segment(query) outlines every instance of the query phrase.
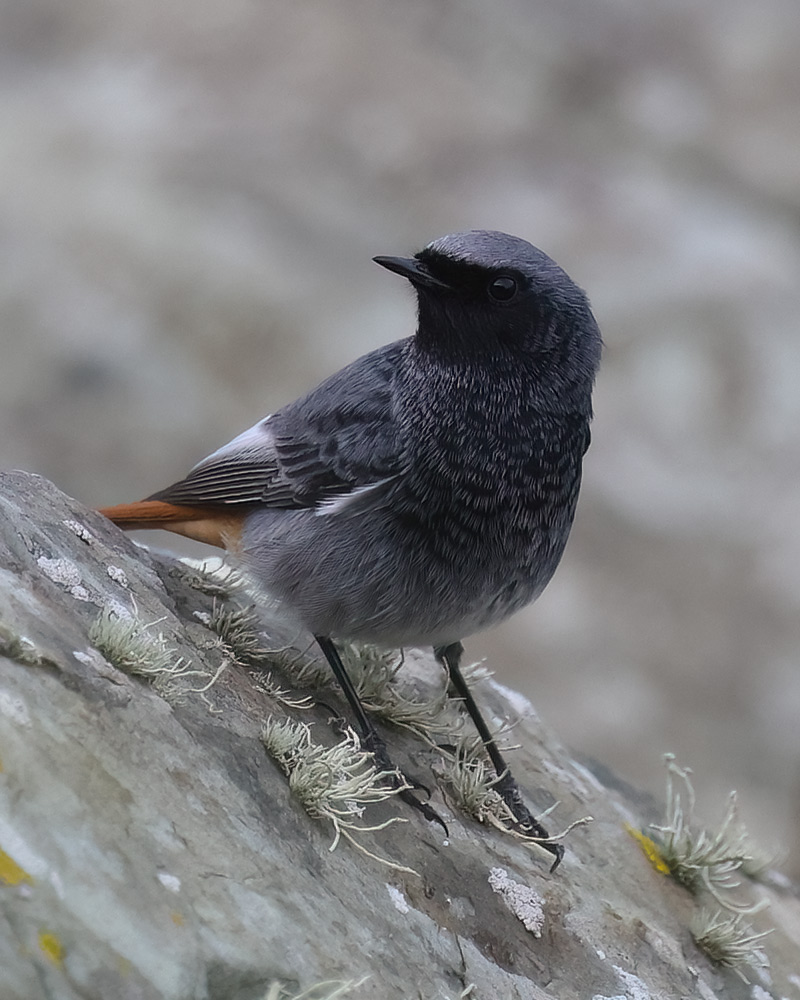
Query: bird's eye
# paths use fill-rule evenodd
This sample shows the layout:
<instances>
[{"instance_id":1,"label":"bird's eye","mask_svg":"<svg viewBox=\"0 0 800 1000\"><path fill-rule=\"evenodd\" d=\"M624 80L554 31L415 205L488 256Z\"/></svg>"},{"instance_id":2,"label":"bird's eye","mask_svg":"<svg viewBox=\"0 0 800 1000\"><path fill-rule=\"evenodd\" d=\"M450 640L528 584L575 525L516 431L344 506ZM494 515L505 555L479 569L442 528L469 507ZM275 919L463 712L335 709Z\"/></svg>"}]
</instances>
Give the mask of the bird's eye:
<instances>
[{"instance_id":1,"label":"bird's eye","mask_svg":"<svg viewBox=\"0 0 800 1000\"><path fill-rule=\"evenodd\" d=\"M508 275L502 275L493 279L488 286L488 293L491 298L497 301L504 302L508 301L516 295L518 288L516 280Z\"/></svg>"}]
</instances>

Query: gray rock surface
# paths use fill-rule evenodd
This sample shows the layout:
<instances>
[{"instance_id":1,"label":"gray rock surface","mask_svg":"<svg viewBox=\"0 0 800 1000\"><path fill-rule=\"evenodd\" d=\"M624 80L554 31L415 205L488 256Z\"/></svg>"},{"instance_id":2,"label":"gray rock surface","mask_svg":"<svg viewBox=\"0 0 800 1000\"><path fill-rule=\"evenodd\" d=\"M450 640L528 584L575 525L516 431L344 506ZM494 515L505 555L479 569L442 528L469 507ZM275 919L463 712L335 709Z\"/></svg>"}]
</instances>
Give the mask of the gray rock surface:
<instances>
[{"instance_id":1,"label":"gray rock surface","mask_svg":"<svg viewBox=\"0 0 800 1000\"><path fill-rule=\"evenodd\" d=\"M690 893L654 869L624 826L643 827L662 816L662 809L601 766L571 757L522 697L489 680L481 682L476 694L495 720L515 718L513 768L523 788L538 810L561 800L547 824L556 827L591 813L595 822L571 831L562 869L550 875L547 854L453 811L435 778L437 750L397 727L384 730L397 763L432 786L432 802L446 819L450 836L393 800L369 808L364 823L400 815L408 821L359 838L369 851L416 869L418 875L400 873L343 841L331 852L332 827L305 814L258 738L264 719L274 713L313 722L314 739L329 743L339 739L330 712L340 701L329 689L312 709L293 709L263 687L263 670L230 665L204 693L225 652L205 623L226 590L180 561L137 546L110 524L34 475L0 474L0 963L3 1000L260 1000L295 995L321 981L349 982L352 997L495 1000L700 998L795 997L800 989L800 900L777 876L741 888L748 900L769 899L772 908L752 919L755 929L776 928L763 945L772 970L750 971L751 986L711 964L695 945L687 928L697 904ZM144 621L194 674L185 674L161 692L114 667L93 645L88 632L103 610ZM442 682L432 658L409 654L406 669L420 692ZM264 612L269 644L277 650L301 640ZM286 690L289 660L276 654L267 667Z\"/></svg>"}]
</instances>

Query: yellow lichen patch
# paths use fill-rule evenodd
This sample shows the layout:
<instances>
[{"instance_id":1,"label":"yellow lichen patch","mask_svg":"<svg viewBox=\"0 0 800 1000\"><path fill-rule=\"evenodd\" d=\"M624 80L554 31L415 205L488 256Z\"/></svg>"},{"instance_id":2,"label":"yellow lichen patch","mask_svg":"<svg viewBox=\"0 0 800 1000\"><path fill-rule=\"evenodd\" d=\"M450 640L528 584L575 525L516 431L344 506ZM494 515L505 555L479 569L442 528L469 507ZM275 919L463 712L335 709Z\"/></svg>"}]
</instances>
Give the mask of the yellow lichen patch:
<instances>
[{"instance_id":1,"label":"yellow lichen patch","mask_svg":"<svg viewBox=\"0 0 800 1000\"><path fill-rule=\"evenodd\" d=\"M15 886L25 882L32 884L34 879L22 868L6 853L0 849L0 884Z\"/></svg>"},{"instance_id":2,"label":"yellow lichen patch","mask_svg":"<svg viewBox=\"0 0 800 1000\"><path fill-rule=\"evenodd\" d=\"M185 922L184 918L182 914L176 911L172 911L170 915L172 920L175 925L179 927L183 926Z\"/></svg>"},{"instance_id":3,"label":"yellow lichen patch","mask_svg":"<svg viewBox=\"0 0 800 1000\"><path fill-rule=\"evenodd\" d=\"M656 842L646 835L627 823L624 825L626 830L637 842L645 855L655 870L662 874L666 875L670 875L670 870Z\"/></svg>"},{"instance_id":4,"label":"yellow lichen patch","mask_svg":"<svg viewBox=\"0 0 800 1000\"><path fill-rule=\"evenodd\" d=\"M42 931L38 936L39 947L43 954L56 966L60 966L63 960L65 951L60 939L54 933Z\"/></svg>"}]
</instances>

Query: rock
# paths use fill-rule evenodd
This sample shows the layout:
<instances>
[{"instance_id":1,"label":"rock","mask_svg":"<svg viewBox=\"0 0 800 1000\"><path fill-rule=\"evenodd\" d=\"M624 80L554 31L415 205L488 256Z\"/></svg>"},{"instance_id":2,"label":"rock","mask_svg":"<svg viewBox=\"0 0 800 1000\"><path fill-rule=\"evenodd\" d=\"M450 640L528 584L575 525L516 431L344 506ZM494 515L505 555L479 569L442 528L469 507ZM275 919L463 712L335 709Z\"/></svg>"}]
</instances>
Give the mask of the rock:
<instances>
[{"instance_id":1,"label":"rock","mask_svg":"<svg viewBox=\"0 0 800 1000\"><path fill-rule=\"evenodd\" d=\"M560 800L546 824L555 829L591 813L595 821L568 834L565 862L551 875L547 853L457 812L440 789L441 753L414 733L387 725L385 733L396 764L432 788L432 803L447 823L448 835L394 798L367 808L363 825L381 824L395 815L406 821L355 836L360 848L343 837L333 851L334 826L306 814L259 737L268 716L310 723L312 740L329 746L341 741L340 698L327 689L310 708L296 707L291 660L310 664L305 638L294 635L267 606L259 610L271 658L238 657L207 624L240 595L232 580L213 578L168 555L148 551L38 477L16 472L0 475L0 904L2 1000L210 1000L257 1000L302 995L394 998L571 998L742 997L756 995L734 972L714 966L695 944L688 928L699 905L689 892L655 869L630 833L663 818L663 810L599 765L572 758L521 696L485 679L476 694L495 720L515 719L513 769L530 802L540 811ZM777 927L763 944L772 970L743 969L762 996L794 996L800 972L800 905L794 889L775 878L741 887L748 900L768 899L772 909L748 919L756 930ZM98 651L98 619L128 628L127 641L143 637L163 668L153 683L128 674ZM401 672L417 695L434 696L443 683L432 657L410 654ZM405 874L385 862L415 869Z\"/></svg>"}]
</instances>

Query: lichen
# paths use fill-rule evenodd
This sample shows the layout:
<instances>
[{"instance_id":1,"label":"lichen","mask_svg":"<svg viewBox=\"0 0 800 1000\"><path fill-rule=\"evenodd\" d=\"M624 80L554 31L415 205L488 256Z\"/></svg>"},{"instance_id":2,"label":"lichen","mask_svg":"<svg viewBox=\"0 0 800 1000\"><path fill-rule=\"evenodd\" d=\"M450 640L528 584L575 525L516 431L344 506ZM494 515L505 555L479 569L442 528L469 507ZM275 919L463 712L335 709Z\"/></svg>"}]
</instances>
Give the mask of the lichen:
<instances>
[{"instance_id":1,"label":"lichen","mask_svg":"<svg viewBox=\"0 0 800 1000\"><path fill-rule=\"evenodd\" d=\"M720 906L728 910L745 913L753 912L754 908L737 902L731 891L739 887L740 883L736 877L746 864L754 860L749 846L747 832L738 815L736 792L731 792L726 812L716 833L712 834L697 826L695 815L696 798L691 779L691 769L679 767L672 754L665 754L667 770L667 816L665 825L652 825L661 836L658 848L661 859L673 878L695 895L704 890L709 892Z\"/></svg>"},{"instance_id":2,"label":"lichen","mask_svg":"<svg viewBox=\"0 0 800 1000\"><path fill-rule=\"evenodd\" d=\"M531 836L521 831L516 816L497 790L497 786L504 776L495 774L494 769L487 756L482 742L478 736L460 736L452 752L443 752L444 762L437 770L448 787L448 798L454 806L482 824L487 824L520 839L523 843L540 845L560 841L576 827L592 822L592 817L586 816L574 821L559 833L546 837ZM551 811L554 806L541 815L541 819Z\"/></svg>"},{"instance_id":3,"label":"lichen","mask_svg":"<svg viewBox=\"0 0 800 1000\"><path fill-rule=\"evenodd\" d=\"M0 884L11 886L17 886L23 883L33 884L33 877L15 861L11 856L0 848Z\"/></svg>"},{"instance_id":4,"label":"lichen","mask_svg":"<svg viewBox=\"0 0 800 1000\"><path fill-rule=\"evenodd\" d=\"M85 602L90 600L89 592L83 584L81 573L77 565L70 560L62 557L50 558L43 555L37 559L37 565L44 575L53 582L65 588L74 599Z\"/></svg>"},{"instance_id":5,"label":"lichen","mask_svg":"<svg viewBox=\"0 0 800 1000\"><path fill-rule=\"evenodd\" d=\"M365 976L358 980L331 980L315 983L299 993L293 992L281 981L273 981L269 986L263 1000L337 1000L346 996L367 981L369 977Z\"/></svg>"},{"instance_id":6,"label":"lichen","mask_svg":"<svg viewBox=\"0 0 800 1000\"><path fill-rule=\"evenodd\" d=\"M40 950L51 963L59 968L62 965L65 954L65 949L61 941L57 935L49 931L41 931L38 936L38 942Z\"/></svg>"},{"instance_id":7,"label":"lichen","mask_svg":"<svg viewBox=\"0 0 800 1000\"><path fill-rule=\"evenodd\" d=\"M445 711L449 703L446 686L429 698L415 698L407 696L398 681L398 674L403 664L403 655L366 643L349 642L341 645L340 654L365 710L391 724L409 730L431 742L446 734L452 738L454 730L460 728L461 720L447 717Z\"/></svg>"},{"instance_id":8,"label":"lichen","mask_svg":"<svg viewBox=\"0 0 800 1000\"><path fill-rule=\"evenodd\" d=\"M172 647L162 633L153 631L158 622L147 624L135 617L120 615L118 610L104 610L90 626L88 637L93 646L111 663L123 672L149 680L155 691L166 700L174 704L182 700L188 694L205 694L229 664L224 659L214 672L195 668ZM201 683L187 686L186 681Z\"/></svg>"},{"instance_id":9,"label":"lichen","mask_svg":"<svg viewBox=\"0 0 800 1000\"><path fill-rule=\"evenodd\" d=\"M245 587L245 578L241 570L222 559L217 557L200 560L185 557L169 568L169 575L180 579L193 589L211 596L226 600L233 592Z\"/></svg>"},{"instance_id":10,"label":"lichen","mask_svg":"<svg viewBox=\"0 0 800 1000\"><path fill-rule=\"evenodd\" d=\"M270 716L262 729L261 738L267 750L288 777L289 788L311 817L330 821L334 829L334 838L329 849L334 851L342 835L364 853L398 871L415 874L414 870L371 854L355 838L355 834L379 831L394 823L406 821L394 816L381 824L366 827L359 822L367 806L392 798L405 788L396 772L378 771L374 761L374 755L361 749L356 733L349 729L341 742L330 748L313 742L309 725Z\"/></svg>"},{"instance_id":11,"label":"lichen","mask_svg":"<svg viewBox=\"0 0 800 1000\"><path fill-rule=\"evenodd\" d=\"M491 869L488 880L493 891L501 896L512 913L522 922L524 927L536 937L541 937L545 919L544 900L535 890L511 878L504 868L496 867Z\"/></svg>"},{"instance_id":12,"label":"lichen","mask_svg":"<svg viewBox=\"0 0 800 1000\"><path fill-rule=\"evenodd\" d=\"M769 969L769 960L760 945L764 938L771 933L772 929L757 933L744 921L744 913L723 914L721 910L713 912L704 908L696 913L690 927L691 933L698 947L717 965L735 970L744 981L748 981L742 970L746 966L756 969Z\"/></svg>"},{"instance_id":13,"label":"lichen","mask_svg":"<svg viewBox=\"0 0 800 1000\"><path fill-rule=\"evenodd\" d=\"M238 607L227 608L215 600L211 613L208 618L208 627L215 632L227 649L230 658L239 665L244 667L264 665L270 653L270 649L264 641L261 623L254 609Z\"/></svg>"}]
</instances>

